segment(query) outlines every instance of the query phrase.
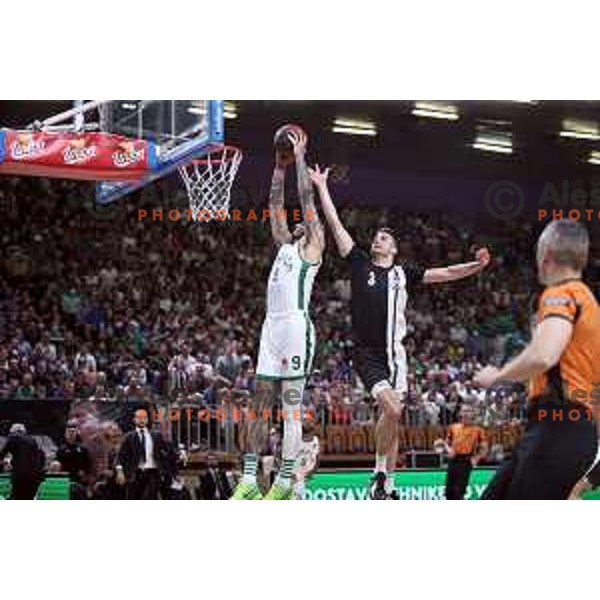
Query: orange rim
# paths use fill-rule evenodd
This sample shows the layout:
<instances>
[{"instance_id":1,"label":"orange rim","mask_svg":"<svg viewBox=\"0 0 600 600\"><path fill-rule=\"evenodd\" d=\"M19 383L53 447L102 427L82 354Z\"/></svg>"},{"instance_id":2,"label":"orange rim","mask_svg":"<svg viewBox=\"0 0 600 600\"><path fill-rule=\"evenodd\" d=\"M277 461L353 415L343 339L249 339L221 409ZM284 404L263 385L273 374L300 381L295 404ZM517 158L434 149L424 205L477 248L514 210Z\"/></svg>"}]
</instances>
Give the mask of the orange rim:
<instances>
[{"instance_id":1,"label":"orange rim","mask_svg":"<svg viewBox=\"0 0 600 600\"><path fill-rule=\"evenodd\" d=\"M241 158L243 155L242 150L234 146L222 145L224 146L218 146L208 152L205 156L192 160L189 164L201 165L214 164L220 164L232 161L238 154ZM217 158L208 158L212 155L220 152L221 156Z\"/></svg>"}]
</instances>

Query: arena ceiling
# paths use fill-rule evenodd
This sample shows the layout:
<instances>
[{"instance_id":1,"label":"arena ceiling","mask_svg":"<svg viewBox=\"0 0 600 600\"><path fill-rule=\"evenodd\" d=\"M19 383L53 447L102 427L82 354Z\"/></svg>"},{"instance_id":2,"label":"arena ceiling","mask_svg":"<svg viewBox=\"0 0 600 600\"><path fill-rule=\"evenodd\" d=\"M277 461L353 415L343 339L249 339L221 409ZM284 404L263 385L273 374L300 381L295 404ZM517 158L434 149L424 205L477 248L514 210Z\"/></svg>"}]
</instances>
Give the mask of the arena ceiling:
<instances>
[{"instance_id":1,"label":"arena ceiling","mask_svg":"<svg viewBox=\"0 0 600 600\"><path fill-rule=\"evenodd\" d=\"M270 154L273 130L287 122L299 122L310 134L312 152L323 161L416 172L485 177L520 176L539 180L549 176L588 179L600 174L600 165L589 162L591 152L600 151L600 101L445 101L459 117L450 119L415 115L415 103L411 101L232 101L235 117L226 121L227 140L241 146L246 153ZM0 126L18 128L71 107L71 101L0 101ZM510 137L511 153L507 154L478 150L472 146L480 132L498 131ZM354 122L371 124L376 135L356 135L332 132L336 118ZM561 136L565 123L575 121L586 135Z\"/></svg>"}]
</instances>

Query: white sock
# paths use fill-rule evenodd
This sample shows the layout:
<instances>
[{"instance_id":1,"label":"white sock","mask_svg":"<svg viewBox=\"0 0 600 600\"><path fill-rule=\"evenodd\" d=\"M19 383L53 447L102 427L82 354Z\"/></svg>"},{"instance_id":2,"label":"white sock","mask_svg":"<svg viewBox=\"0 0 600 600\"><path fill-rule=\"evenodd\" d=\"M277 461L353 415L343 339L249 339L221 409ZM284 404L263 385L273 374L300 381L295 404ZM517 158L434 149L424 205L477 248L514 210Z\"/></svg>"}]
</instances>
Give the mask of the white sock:
<instances>
[{"instance_id":1,"label":"white sock","mask_svg":"<svg viewBox=\"0 0 600 600\"><path fill-rule=\"evenodd\" d=\"M380 472L387 473L387 456L385 455L378 455L377 453L376 458L376 463L374 471L375 473Z\"/></svg>"},{"instance_id":2,"label":"white sock","mask_svg":"<svg viewBox=\"0 0 600 600\"><path fill-rule=\"evenodd\" d=\"M294 487L294 493L295 499L303 500L304 499L305 489L305 484L304 479L296 481L296 482L293 487Z\"/></svg>"},{"instance_id":3,"label":"white sock","mask_svg":"<svg viewBox=\"0 0 600 600\"><path fill-rule=\"evenodd\" d=\"M282 381L282 407L286 414L286 419L284 422L282 448L282 464L276 481L278 485L288 488L292 485L292 476L298 454L302 441L302 400L304 388L304 380Z\"/></svg>"},{"instance_id":4,"label":"white sock","mask_svg":"<svg viewBox=\"0 0 600 600\"><path fill-rule=\"evenodd\" d=\"M287 489L292 486L292 479L293 471L295 464L295 459L284 459L276 480L277 484Z\"/></svg>"},{"instance_id":5,"label":"white sock","mask_svg":"<svg viewBox=\"0 0 600 600\"><path fill-rule=\"evenodd\" d=\"M395 490L395 480L394 475L395 475L394 471L387 474L387 476L385 486L386 492L389 494L393 491Z\"/></svg>"},{"instance_id":6,"label":"white sock","mask_svg":"<svg viewBox=\"0 0 600 600\"><path fill-rule=\"evenodd\" d=\"M256 480L257 466L258 458L256 454L249 453L244 456L244 464L242 482L256 485L257 481Z\"/></svg>"}]
</instances>

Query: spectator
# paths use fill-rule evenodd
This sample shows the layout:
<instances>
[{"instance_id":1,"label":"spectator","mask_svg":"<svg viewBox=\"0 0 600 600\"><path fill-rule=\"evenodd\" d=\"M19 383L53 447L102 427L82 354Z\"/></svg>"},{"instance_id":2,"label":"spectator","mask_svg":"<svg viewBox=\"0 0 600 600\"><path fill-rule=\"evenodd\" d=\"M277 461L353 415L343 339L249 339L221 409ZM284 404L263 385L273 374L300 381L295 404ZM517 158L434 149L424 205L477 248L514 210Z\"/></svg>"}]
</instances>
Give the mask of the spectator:
<instances>
[{"instance_id":1,"label":"spectator","mask_svg":"<svg viewBox=\"0 0 600 600\"><path fill-rule=\"evenodd\" d=\"M45 457L34 438L28 434L24 425L16 423L11 426L8 438L4 446L0 451L0 465L9 454L10 456L11 479L12 489L10 499L17 500L30 500L34 498L42 480L45 463Z\"/></svg>"},{"instance_id":2,"label":"spectator","mask_svg":"<svg viewBox=\"0 0 600 600\"><path fill-rule=\"evenodd\" d=\"M79 431L76 422L70 421L66 425L64 443L60 445L56 454L56 459L60 464L62 471L69 474L71 480L85 487L91 483L89 479L91 472L91 457L89 451L82 443Z\"/></svg>"},{"instance_id":3,"label":"spectator","mask_svg":"<svg viewBox=\"0 0 600 600\"><path fill-rule=\"evenodd\" d=\"M237 342L234 340L225 341L225 346L224 353L217 358L216 365L217 373L222 376L231 381L234 381L240 369L242 360L237 354Z\"/></svg>"},{"instance_id":4,"label":"spectator","mask_svg":"<svg viewBox=\"0 0 600 600\"><path fill-rule=\"evenodd\" d=\"M16 398L20 400L32 400L35 396L35 388L33 384L33 376L29 373L25 373L23 377L22 384L18 388L16 392Z\"/></svg>"},{"instance_id":5,"label":"spectator","mask_svg":"<svg viewBox=\"0 0 600 600\"><path fill-rule=\"evenodd\" d=\"M186 341L181 345L181 353L175 356L169 365L170 388L171 390L183 388L190 383L193 383L196 376L196 372L198 365L198 361L191 355L190 346Z\"/></svg>"}]
</instances>

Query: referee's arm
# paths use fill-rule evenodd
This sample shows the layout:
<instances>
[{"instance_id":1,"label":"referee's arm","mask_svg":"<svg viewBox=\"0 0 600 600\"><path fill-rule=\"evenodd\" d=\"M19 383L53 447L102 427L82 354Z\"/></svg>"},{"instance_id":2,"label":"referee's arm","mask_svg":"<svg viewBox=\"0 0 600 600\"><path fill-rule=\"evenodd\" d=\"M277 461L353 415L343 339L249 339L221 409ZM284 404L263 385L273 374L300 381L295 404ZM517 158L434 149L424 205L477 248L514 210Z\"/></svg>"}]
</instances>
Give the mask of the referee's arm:
<instances>
[{"instance_id":1,"label":"referee's arm","mask_svg":"<svg viewBox=\"0 0 600 600\"><path fill-rule=\"evenodd\" d=\"M448 428L446 437L445 441L446 449L446 453L449 458L455 458L456 453L453 447L454 438L453 433L452 424Z\"/></svg>"},{"instance_id":2,"label":"referee's arm","mask_svg":"<svg viewBox=\"0 0 600 600\"><path fill-rule=\"evenodd\" d=\"M340 255L344 258L349 255L355 244L353 239L340 221L338 214L328 189L327 181L329 170L320 171L318 165L313 169L309 168L308 172L311 180L316 187L318 191L322 209L335 241Z\"/></svg>"},{"instance_id":3,"label":"referee's arm","mask_svg":"<svg viewBox=\"0 0 600 600\"><path fill-rule=\"evenodd\" d=\"M482 428L479 433L479 436L477 444L477 448L471 459L472 466L477 466L481 461L483 459L488 455L489 445L485 431Z\"/></svg>"}]
</instances>

